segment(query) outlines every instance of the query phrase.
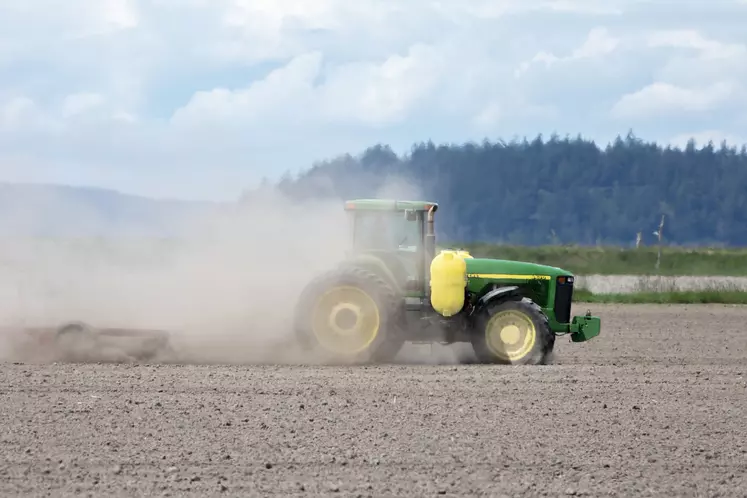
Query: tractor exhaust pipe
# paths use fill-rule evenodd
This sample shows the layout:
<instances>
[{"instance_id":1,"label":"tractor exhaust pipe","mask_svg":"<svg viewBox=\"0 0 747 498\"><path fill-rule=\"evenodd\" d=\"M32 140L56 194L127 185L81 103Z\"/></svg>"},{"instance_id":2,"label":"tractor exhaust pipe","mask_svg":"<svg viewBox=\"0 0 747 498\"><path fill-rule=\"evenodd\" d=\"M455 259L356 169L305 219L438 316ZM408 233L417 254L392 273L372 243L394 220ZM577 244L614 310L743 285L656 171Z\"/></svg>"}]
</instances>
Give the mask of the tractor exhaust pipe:
<instances>
[{"instance_id":1,"label":"tractor exhaust pipe","mask_svg":"<svg viewBox=\"0 0 747 498\"><path fill-rule=\"evenodd\" d=\"M426 224L426 229L424 241L424 285L425 287L424 292L426 300L426 304L430 304L430 297L431 293L430 288L430 265L435 256L435 242L434 219L434 214L435 206L430 206L430 207L427 213Z\"/></svg>"}]
</instances>

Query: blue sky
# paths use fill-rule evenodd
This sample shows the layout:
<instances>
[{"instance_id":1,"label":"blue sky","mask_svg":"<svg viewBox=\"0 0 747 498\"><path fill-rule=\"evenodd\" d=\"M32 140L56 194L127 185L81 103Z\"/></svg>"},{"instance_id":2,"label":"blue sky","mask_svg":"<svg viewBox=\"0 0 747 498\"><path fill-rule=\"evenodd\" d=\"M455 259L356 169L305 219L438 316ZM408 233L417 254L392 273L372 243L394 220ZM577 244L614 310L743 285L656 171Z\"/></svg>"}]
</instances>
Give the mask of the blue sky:
<instances>
[{"instance_id":1,"label":"blue sky","mask_svg":"<svg viewBox=\"0 0 747 498\"><path fill-rule=\"evenodd\" d=\"M28 181L100 186L143 195L199 199L232 199L261 180L308 167L315 161L383 142L404 153L416 141L454 142L553 133L587 136L604 143L632 128L639 137L680 145L693 136L701 145L710 139L741 145L747 141L747 1L539 0L190 0L4 0L0 8L0 181Z\"/></svg>"}]
</instances>

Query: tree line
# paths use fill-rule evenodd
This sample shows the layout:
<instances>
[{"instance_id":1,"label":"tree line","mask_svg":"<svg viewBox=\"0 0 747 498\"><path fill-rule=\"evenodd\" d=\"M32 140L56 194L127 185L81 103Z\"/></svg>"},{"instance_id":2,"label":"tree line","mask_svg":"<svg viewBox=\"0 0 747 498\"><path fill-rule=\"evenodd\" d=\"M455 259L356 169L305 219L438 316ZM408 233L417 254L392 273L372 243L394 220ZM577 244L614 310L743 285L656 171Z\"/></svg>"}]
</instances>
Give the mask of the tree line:
<instances>
[{"instance_id":1,"label":"tree line","mask_svg":"<svg viewBox=\"0 0 747 498\"><path fill-rule=\"evenodd\" d=\"M747 147L708 144L700 148L691 140L683 149L640 140L631 132L602 148L589 139L552 136L546 140L540 135L533 139L437 145L430 141L413 145L409 153L399 157L389 146L380 144L369 148L358 156L346 155L319 162L296 177L285 175L277 185L288 195L301 198L334 196L341 199L378 196L419 197L439 202L441 209L437 218L438 236L449 241L499 243L529 245L558 244L607 244L629 246L636 244L637 234L642 233L643 244L652 245L662 215L666 216L663 243L673 245L747 246ZM417 186L416 190L395 186L382 191L393 178Z\"/></svg>"}]
</instances>

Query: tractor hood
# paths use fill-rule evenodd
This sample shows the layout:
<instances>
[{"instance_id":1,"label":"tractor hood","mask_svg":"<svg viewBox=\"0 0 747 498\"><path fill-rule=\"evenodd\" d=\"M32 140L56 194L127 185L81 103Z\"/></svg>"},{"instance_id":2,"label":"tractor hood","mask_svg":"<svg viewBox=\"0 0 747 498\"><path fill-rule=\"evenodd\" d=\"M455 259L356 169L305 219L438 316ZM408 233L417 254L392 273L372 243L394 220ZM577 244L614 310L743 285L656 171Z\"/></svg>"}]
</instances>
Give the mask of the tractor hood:
<instances>
[{"instance_id":1,"label":"tractor hood","mask_svg":"<svg viewBox=\"0 0 747 498\"><path fill-rule=\"evenodd\" d=\"M526 262L508 260L477 258L465 258L468 276L475 278L487 278L491 279L510 278L515 278L518 276L526 276L530 279L535 275L555 277L561 275L572 276L571 273L559 268L549 266Z\"/></svg>"}]
</instances>

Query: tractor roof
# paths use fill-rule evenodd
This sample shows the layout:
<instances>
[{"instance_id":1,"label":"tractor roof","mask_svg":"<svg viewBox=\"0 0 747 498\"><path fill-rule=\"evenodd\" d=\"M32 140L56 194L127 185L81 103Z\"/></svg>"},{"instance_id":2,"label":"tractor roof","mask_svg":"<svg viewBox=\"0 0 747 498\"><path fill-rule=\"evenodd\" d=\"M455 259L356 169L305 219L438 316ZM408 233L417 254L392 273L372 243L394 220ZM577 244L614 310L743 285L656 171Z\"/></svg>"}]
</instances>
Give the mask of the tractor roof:
<instances>
[{"instance_id":1,"label":"tractor roof","mask_svg":"<svg viewBox=\"0 0 747 498\"><path fill-rule=\"evenodd\" d=\"M367 210L390 211L403 211L407 210L428 211L432 206L434 213L438 208L437 202L399 200L383 199L355 199L346 201L345 206L345 210Z\"/></svg>"}]
</instances>

